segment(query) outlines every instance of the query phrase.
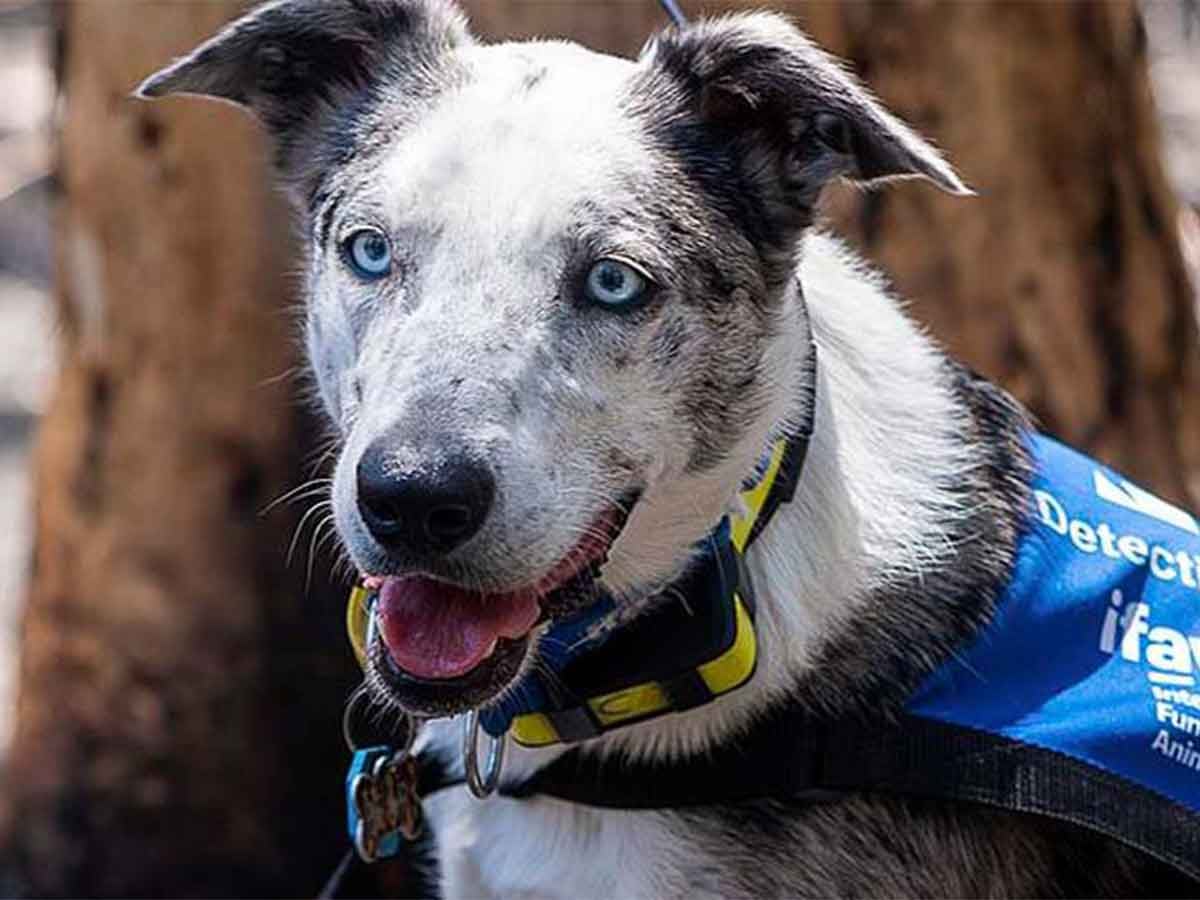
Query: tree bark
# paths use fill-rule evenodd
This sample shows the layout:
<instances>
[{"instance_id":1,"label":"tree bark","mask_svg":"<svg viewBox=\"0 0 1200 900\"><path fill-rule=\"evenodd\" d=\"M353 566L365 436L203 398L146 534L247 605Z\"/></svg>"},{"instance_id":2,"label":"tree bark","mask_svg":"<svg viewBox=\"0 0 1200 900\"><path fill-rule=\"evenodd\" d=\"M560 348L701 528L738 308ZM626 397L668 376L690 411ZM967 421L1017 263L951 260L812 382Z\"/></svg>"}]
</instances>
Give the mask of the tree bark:
<instances>
[{"instance_id":1,"label":"tree bark","mask_svg":"<svg viewBox=\"0 0 1200 900\"><path fill-rule=\"evenodd\" d=\"M252 121L229 107L184 100L151 106L128 98L140 79L207 36L244 6L236 2L181 3L83 2L64 6L62 84L66 106L59 154L58 303L64 363L36 450L36 548L23 639L19 706L6 781L5 834L12 890L41 896L313 894L342 849L340 706L354 676L338 623L342 597L304 596L303 572L283 566L294 515L260 516L268 502L299 482L316 435L297 403L290 373L297 364L291 318L287 214L264 174L262 141Z\"/></svg>"},{"instance_id":2,"label":"tree bark","mask_svg":"<svg viewBox=\"0 0 1200 900\"><path fill-rule=\"evenodd\" d=\"M887 270L917 315L952 352L1011 390L1034 411L1044 429L1103 459L1173 500L1200 508L1200 373L1194 298L1177 238L1178 204L1167 182L1147 68L1145 32L1135 2L909 2L788 4L816 38L846 57L891 107L939 142L980 197L965 201L921 187L900 185L866 195L842 191L830 204L840 232L850 235L869 258Z\"/></svg>"},{"instance_id":3,"label":"tree bark","mask_svg":"<svg viewBox=\"0 0 1200 900\"><path fill-rule=\"evenodd\" d=\"M267 186L259 133L249 120L228 108L185 100L144 107L125 98L141 77L196 43L239 10L240 2L127 2L66 5L58 290L65 366L38 445L36 555L24 637L20 702L3 809L13 893L106 895L310 893L341 847L339 711L354 676L337 621L342 597L322 591L304 601L303 572L283 566L295 516L258 516L265 503L299 482L318 438L284 374L297 364L291 327L286 214ZM1163 174L1140 25L1132 0L1071 4L902 0L886 4L775 2L853 64L890 106L940 143L981 197L947 198L928 186L900 185L865 195L839 190L828 207L838 227L890 273L918 316L958 355L1015 391L1051 430L1174 499L1200 502L1197 343L1191 297L1174 231L1175 207ZM609 51L632 53L664 19L653 0L475 0L467 4L478 32L495 37L561 33ZM709 12L753 4L706 3Z\"/></svg>"}]
</instances>

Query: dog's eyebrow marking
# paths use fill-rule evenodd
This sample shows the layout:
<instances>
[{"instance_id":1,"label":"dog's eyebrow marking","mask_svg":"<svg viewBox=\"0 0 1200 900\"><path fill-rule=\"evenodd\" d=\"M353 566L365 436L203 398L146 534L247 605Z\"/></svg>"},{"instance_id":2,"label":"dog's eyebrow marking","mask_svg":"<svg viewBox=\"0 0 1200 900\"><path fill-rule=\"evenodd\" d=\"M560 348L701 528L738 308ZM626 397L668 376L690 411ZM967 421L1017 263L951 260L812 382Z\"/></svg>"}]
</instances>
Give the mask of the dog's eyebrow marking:
<instances>
[{"instance_id":1,"label":"dog's eyebrow marking","mask_svg":"<svg viewBox=\"0 0 1200 900\"><path fill-rule=\"evenodd\" d=\"M320 211L316 213L318 220L317 239L323 247L328 241L333 224L334 217L338 207L345 196L345 191L335 190L330 192L319 194L314 200L313 208Z\"/></svg>"}]
</instances>

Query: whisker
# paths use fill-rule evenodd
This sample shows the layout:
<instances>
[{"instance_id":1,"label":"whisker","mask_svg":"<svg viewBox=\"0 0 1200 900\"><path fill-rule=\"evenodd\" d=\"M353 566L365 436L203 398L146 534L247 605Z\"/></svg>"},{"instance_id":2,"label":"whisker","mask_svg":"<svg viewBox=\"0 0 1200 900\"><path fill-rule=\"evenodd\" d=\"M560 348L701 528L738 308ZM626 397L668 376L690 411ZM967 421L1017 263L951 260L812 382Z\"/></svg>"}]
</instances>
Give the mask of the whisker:
<instances>
[{"instance_id":1,"label":"whisker","mask_svg":"<svg viewBox=\"0 0 1200 900\"><path fill-rule=\"evenodd\" d=\"M286 557L285 566L290 567L292 563L297 545L306 524L314 515L332 506L332 501L322 501L314 504L309 509L301 518L297 524Z\"/></svg>"},{"instance_id":2,"label":"whisker","mask_svg":"<svg viewBox=\"0 0 1200 900\"><path fill-rule=\"evenodd\" d=\"M333 513L329 513L317 523L313 530L312 538L310 539L305 588L305 595L310 593L313 572L317 551L334 532L327 532L318 544L318 540L323 530L333 523L334 519Z\"/></svg>"},{"instance_id":3,"label":"whisker","mask_svg":"<svg viewBox=\"0 0 1200 900\"><path fill-rule=\"evenodd\" d=\"M258 516L264 516L281 504L294 500L321 493L332 483L332 479L328 478L310 480L286 492L269 503L259 511Z\"/></svg>"}]
</instances>

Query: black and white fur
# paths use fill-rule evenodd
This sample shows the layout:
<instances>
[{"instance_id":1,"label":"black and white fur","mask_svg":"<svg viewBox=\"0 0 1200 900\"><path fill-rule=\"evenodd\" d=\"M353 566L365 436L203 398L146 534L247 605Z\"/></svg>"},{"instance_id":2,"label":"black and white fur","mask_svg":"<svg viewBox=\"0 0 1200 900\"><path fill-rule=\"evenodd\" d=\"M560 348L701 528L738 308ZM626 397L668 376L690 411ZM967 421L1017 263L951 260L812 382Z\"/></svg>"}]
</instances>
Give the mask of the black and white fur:
<instances>
[{"instance_id":1,"label":"black and white fur","mask_svg":"<svg viewBox=\"0 0 1200 900\"><path fill-rule=\"evenodd\" d=\"M322 399L343 440L332 499L343 544L362 572L394 571L399 564L374 542L356 514L353 471L366 444L394 433L398 464L419 468L439 442L453 441L485 456L499 475L498 502L482 532L454 555L452 576L489 590L532 581L564 555L603 505L635 486L644 492L602 575L629 614L686 565L691 546L722 516L770 441L803 417L808 330L819 347L815 433L795 502L783 508L748 557L758 596L759 669L751 684L696 711L631 727L588 744L589 752L669 759L729 741L771 703L788 698L832 714L881 719L897 710L916 681L977 631L1009 569L1026 501L1025 415L1007 395L948 359L903 313L882 282L834 239L813 229L815 202L828 181L921 177L952 193L969 193L945 161L783 18L763 13L732 16L658 34L634 62L601 55L562 41L481 45L449 0L279 0L261 7L142 86L143 96L195 92L249 106L272 132L280 175L298 204L308 243L308 349ZM978 807L865 795L813 806L780 801L685 811L606 812L545 799L475 801L462 789L429 799L442 890L449 896L1002 896L1154 892L1141 857L1077 830ZM652 303L626 316L585 307L573 294L580 266L612 252L638 262L660 286ZM366 286L345 271L338 238L364 222L387 231L401 260L398 276ZM424 746L457 763L458 722L441 720L425 729ZM527 774L562 751L510 748L507 776Z\"/></svg>"}]
</instances>

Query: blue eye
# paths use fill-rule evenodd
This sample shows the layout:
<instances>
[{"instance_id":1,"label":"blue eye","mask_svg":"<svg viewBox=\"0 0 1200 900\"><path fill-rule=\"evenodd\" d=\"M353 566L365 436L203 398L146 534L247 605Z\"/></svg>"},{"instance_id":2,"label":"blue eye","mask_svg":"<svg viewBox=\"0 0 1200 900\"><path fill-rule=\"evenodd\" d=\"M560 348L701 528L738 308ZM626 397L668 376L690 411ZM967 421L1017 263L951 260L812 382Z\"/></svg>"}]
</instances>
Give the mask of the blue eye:
<instances>
[{"instance_id":1,"label":"blue eye","mask_svg":"<svg viewBox=\"0 0 1200 900\"><path fill-rule=\"evenodd\" d=\"M392 271L392 251L386 235L377 229L369 228L356 231L343 244L346 258L354 271L359 277L369 280L381 279Z\"/></svg>"},{"instance_id":2,"label":"blue eye","mask_svg":"<svg viewBox=\"0 0 1200 900\"><path fill-rule=\"evenodd\" d=\"M599 305L615 309L628 307L634 305L644 297L650 286L647 277L628 264L614 259L604 259L593 265L587 276L585 288L588 299Z\"/></svg>"}]
</instances>

